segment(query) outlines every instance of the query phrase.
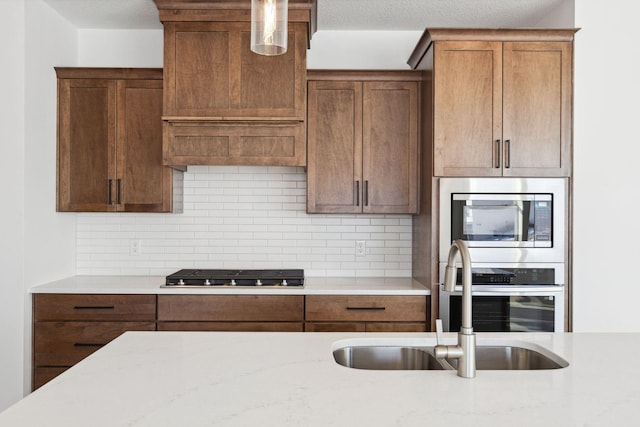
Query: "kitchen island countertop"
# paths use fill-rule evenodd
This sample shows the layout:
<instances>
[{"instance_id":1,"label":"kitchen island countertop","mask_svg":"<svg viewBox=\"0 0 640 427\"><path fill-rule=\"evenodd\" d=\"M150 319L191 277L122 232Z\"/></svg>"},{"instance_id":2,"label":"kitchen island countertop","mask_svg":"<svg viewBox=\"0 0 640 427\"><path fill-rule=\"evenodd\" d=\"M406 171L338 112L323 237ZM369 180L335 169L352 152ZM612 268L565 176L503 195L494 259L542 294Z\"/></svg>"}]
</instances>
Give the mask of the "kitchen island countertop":
<instances>
[{"instance_id":1,"label":"kitchen island countertop","mask_svg":"<svg viewBox=\"0 0 640 427\"><path fill-rule=\"evenodd\" d=\"M397 344L399 340L417 345L433 345L436 337L431 333L400 334L174 332L128 332L0 414L0 425L28 427L121 426L305 426L476 426L640 426L640 365L627 362L640 358L640 334L499 334L479 333L478 344L497 339L519 340L543 346L569 361L570 365L564 369L529 371L478 371L475 379L458 378L455 371L376 371L351 369L335 364L331 350L361 340L380 344ZM455 334L446 333L445 341L455 343ZM620 350L619 357L612 357L611 349Z\"/></svg>"},{"instance_id":2,"label":"kitchen island countertop","mask_svg":"<svg viewBox=\"0 0 640 427\"><path fill-rule=\"evenodd\" d=\"M261 287L257 286L243 287L218 286L182 287L161 287L165 282L165 276L93 276L77 275L36 286L30 289L30 293L75 293L98 294L220 294L301 295L430 295L430 290L412 278L404 277L369 278L365 277L354 278L342 277L306 277L304 286L272 287Z\"/></svg>"}]
</instances>

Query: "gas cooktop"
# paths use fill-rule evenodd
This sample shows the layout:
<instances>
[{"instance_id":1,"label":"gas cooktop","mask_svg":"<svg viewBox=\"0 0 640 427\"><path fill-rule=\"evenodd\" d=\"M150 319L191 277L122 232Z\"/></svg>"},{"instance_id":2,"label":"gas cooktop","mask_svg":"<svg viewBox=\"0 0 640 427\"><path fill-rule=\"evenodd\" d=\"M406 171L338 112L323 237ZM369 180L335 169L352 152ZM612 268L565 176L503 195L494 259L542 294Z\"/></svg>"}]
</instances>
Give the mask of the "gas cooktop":
<instances>
[{"instance_id":1,"label":"gas cooktop","mask_svg":"<svg viewBox=\"0 0 640 427\"><path fill-rule=\"evenodd\" d=\"M166 277L165 285L162 287L179 287L228 286L264 286L268 287L289 286L303 286L304 282L304 271L301 269L277 270L232 270L210 269L182 269Z\"/></svg>"}]
</instances>

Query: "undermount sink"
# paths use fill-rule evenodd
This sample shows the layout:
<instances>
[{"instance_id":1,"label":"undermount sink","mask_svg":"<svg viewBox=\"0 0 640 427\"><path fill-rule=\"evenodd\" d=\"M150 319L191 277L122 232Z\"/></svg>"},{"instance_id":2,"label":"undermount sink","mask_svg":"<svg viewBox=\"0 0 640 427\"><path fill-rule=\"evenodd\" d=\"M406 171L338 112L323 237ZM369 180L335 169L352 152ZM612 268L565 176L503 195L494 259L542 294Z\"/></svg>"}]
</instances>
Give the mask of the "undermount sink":
<instances>
[{"instance_id":1,"label":"undermount sink","mask_svg":"<svg viewBox=\"0 0 640 427\"><path fill-rule=\"evenodd\" d=\"M526 370L557 369L566 367L570 364L559 356L552 354L546 355L532 349L508 345L490 345L485 346L477 346L476 351L476 370ZM457 368L457 359L445 359L455 368Z\"/></svg>"},{"instance_id":2,"label":"undermount sink","mask_svg":"<svg viewBox=\"0 0 640 427\"><path fill-rule=\"evenodd\" d=\"M441 370L450 368L436 359L432 352L428 352L429 349L425 349L413 347L393 346L350 346L337 349L333 353L334 358L337 363L346 367L358 369L381 370Z\"/></svg>"},{"instance_id":3,"label":"undermount sink","mask_svg":"<svg viewBox=\"0 0 640 427\"><path fill-rule=\"evenodd\" d=\"M341 365L349 368L375 370L448 370L457 369L457 360L453 359L437 360L431 347L418 347L397 345L370 345L362 346L352 345L335 349L333 355L336 362ZM493 345L478 345L476 349L476 370L539 370L558 369L566 367L570 364L557 355L541 347L533 345L521 346L516 344L502 345L491 344Z\"/></svg>"}]
</instances>

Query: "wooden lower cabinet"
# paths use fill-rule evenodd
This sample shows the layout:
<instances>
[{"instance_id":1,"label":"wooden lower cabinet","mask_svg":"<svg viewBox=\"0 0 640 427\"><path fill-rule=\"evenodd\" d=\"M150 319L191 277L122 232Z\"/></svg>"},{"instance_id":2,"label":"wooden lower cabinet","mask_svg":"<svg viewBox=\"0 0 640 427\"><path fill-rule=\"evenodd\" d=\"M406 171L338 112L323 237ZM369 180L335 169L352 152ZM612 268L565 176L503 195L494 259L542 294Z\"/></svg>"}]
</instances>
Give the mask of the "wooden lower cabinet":
<instances>
[{"instance_id":1,"label":"wooden lower cabinet","mask_svg":"<svg viewBox=\"0 0 640 427\"><path fill-rule=\"evenodd\" d=\"M36 294L34 298L33 353L33 372L32 385L34 390L127 331L137 330L144 331L154 331L156 327L156 295L150 295Z\"/></svg>"},{"instance_id":2,"label":"wooden lower cabinet","mask_svg":"<svg viewBox=\"0 0 640 427\"><path fill-rule=\"evenodd\" d=\"M429 296L375 296L261 295L133 295L111 294L35 294L33 301L33 368L32 385L34 390L127 331L232 331L277 332L420 332L429 331L430 307Z\"/></svg>"},{"instance_id":3,"label":"wooden lower cabinet","mask_svg":"<svg viewBox=\"0 0 640 427\"><path fill-rule=\"evenodd\" d=\"M158 295L158 330L231 331L302 331L304 319L304 296L254 295Z\"/></svg>"},{"instance_id":4,"label":"wooden lower cabinet","mask_svg":"<svg viewBox=\"0 0 640 427\"><path fill-rule=\"evenodd\" d=\"M319 296L306 296L305 313L305 331L310 332L421 332L428 331L428 320L430 320L430 305L428 296L349 296L345 295Z\"/></svg>"}]
</instances>

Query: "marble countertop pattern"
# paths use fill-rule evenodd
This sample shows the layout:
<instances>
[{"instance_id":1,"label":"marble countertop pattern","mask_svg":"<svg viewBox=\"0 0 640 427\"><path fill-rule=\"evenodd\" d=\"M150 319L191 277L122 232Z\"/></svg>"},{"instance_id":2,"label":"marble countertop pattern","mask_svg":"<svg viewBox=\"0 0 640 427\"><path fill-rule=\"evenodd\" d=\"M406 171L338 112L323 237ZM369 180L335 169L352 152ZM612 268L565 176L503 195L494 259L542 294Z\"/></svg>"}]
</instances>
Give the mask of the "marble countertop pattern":
<instances>
[{"instance_id":1,"label":"marble countertop pattern","mask_svg":"<svg viewBox=\"0 0 640 427\"><path fill-rule=\"evenodd\" d=\"M418 282L409 277L389 278L356 278L306 277L304 287L224 287L218 286L190 288L176 287L161 287L165 282L165 276L86 276L78 275L32 287L29 292L37 293L140 294L199 294L296 295L430 295L430 290Z\"/></svg>"},{"instance_id":2,"label":"marble countertop pattern","mask_svg":"<svg viewBox=\"0 0 640 427\"><path fill-rule=\"evenodd\" d=\"M570 362L564 369L529 371L478 371L475 379L462 379L453 371L376 371L345 368L333 362L332 350L355 342L388 345L404 344L430 346L436 342L434 333L392 334L320 333L152 332L127 332L115 340L0 414L0 426L42 427L189 426L299 426L310 427L345 426L404 427L445 426L636 426L640 425L640 364L628 363L640 359L640 334L531 333L527 334L478 333L478 345L495 341L521 341L549 349ZM446 333L445 343L455 343L456 334ZM620 352L615 357L610 350L614 348Z\"/></svg>"}]
</instances>

